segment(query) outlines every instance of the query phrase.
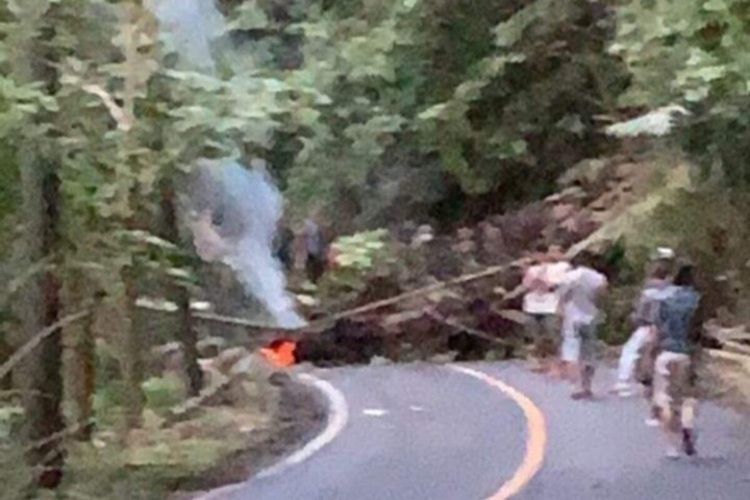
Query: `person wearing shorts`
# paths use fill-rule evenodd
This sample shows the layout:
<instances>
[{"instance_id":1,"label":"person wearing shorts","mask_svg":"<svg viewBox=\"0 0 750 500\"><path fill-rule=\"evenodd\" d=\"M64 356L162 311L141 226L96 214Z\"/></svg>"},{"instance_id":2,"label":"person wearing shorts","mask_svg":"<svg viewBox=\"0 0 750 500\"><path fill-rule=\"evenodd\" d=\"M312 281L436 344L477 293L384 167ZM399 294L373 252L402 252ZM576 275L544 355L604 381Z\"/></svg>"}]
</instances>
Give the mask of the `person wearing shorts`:
<instances>
[{"instance_id":1,"label":"person wearing shorts","mask_svg":"<svg viewBox=\"0 0 750 500\"><path fill-rule=\"evenodd\" d=\"M593 396L592 383L595 370L596 347L598 326L601 322L601 313L598 307L598 300L607 287L607 277L586 264L595 262L593 256L584 252L576 258L576 267L567 273L561 285L560 304L563 320L561 358L569 373L577 373L580 383L580 389L572 394L573 399L589 399Z\"/></svg>"},{"instance_id":2,"label":"person wearing shorts","mask_svg":"<svg viewBox=\"0 0 750 500\"><path fill-rule=\"evenodd\" d=\"M657 413L667 441L667 457L678 459L680 443L685 454L690 455L695 454L694 432L694 418L696 406L693 371L691 356L693 349L690 340L691 329L700 298L693 284L692 265L683 265L676 275L672 286L668 288L664 298L660 301L657 322L660 352L656 358L654 374L653 406Z\"/></svg>"},{"instance_id":3,"label":"person wearing shorts","mask_svg":"<svg viewBox=\"0 0 750 500\"><path fill-rule=\"evenodd\" d=\"M696 454L693 437L696 400L691 381L691 363L690 356L683 353L663 352L657 357L654 373L654 405L658 412L668 443L667 456L671 458L679 457L679 447L681 441L683 450L688 455Z\"/></svg>"},{"instance_id":4,"label":"person wearing shorts","mask_svg":"<svg viewBox=\"0 0 750 500\"><path fill-rule=\"evenodd\" d=\"M535 257L536 264L526 270L523 280L523 285L526 290L523 303L523 309L527 316L527 324L528 334L534 344L534 355L537 359L538 364L533 370L538 371L547 371L550 367L550 360L558 350L559 342L560 323L558 313L558 304L559 300L557 288L571 266L566 262L556 260L560 257L552 247L549 252L540 253Z\"/></svg>"}]
</instances>

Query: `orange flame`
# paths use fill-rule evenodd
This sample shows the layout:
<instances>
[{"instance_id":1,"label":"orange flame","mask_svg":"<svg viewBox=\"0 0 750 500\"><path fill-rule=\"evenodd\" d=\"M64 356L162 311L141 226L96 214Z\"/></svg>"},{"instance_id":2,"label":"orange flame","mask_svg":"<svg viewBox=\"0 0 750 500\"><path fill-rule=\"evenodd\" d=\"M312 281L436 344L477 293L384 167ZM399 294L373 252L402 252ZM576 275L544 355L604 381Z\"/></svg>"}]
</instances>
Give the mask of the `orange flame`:
<instances>
[{"instance_id":1,"label":"orange flame","mask_svg":"<svg viewBox=\"0 0 750 500\"><path fill-rule=\"evenodd\" d=\"M260 349L261 354L272 364L279 367L287 367L292 365L296 362L294 352L296 348L296 343L289 340L276 340L267 347Z\"/></svg>"}]
</instances>

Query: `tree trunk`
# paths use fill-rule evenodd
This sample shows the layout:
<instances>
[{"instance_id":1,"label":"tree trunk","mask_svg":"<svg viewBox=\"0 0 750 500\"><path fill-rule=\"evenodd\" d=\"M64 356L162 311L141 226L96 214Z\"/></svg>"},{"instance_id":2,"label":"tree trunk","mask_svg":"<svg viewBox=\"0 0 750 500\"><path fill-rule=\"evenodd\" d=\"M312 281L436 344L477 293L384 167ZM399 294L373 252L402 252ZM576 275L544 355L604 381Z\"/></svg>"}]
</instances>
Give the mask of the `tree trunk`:
<instances>
[{"instance_id":1,"label":"tree trunk","mask_svg":"<svg viewBox=\"0 0 750 500\"><path fill-rule=\"evenodd\" d=\"M92 424L92 400L95 387L95 339L93 329L94 313L80 322L74 323L64 329L62 333L64 353L63 357L64 371L64 383L66 398L71 404L71 422L78 430L73 434L78 440L87 441L91 438ZM76 276L71 276L70 281L65 288L64 303L71 308L79 307L85 299L85 283Z\"/></svg>"},{"instance_id":2,"label":"tree trunk","mask_svg":"<svg viewBox=\"0 0 750 500\"><path fill-rule=\"evenodd\" d=\"M21 179L22 201L21 213L25 231L19 242L19 267L24 270L40 265L39 270L29 277L20 291L15 307L20 324L17 340L19 344L29 340L46 327L56 322L60 314L59 283L55 272L42 264L54 264L55 251L58 243L59 207L59 181L56 170L56 162L44 156L46 138L37 126L38 122L33 120L25 124L26 129L20 139L17 150ZM13 371L14 384L21 390L25 417L25 433L29 443L26 457L38 486L46 488L56 488L62 477L63 454L59 436L64 426L61 409L63 391L61 373L61 337L57 332L43 340ZM47 92L52 94L57 76L50 59L50 51L43 43L54 34L46 31L38 39L31 31L27 37L16 41L16 49L10 58L11 76L21 85L36 82L44 82Z\"/></svg>"},{"instance_id":3,"label":"tree trunk","mask_svg":"<svg viewBox=\"0 0 750 500\"><path fill-rule=\"evenodd\" d=\"M142 389L144 371L143 354L143 348L140 336L140 329L135 327L134 322L136 315L135 305L137 298L136 271L130 266L122 271L122 276L125 288L125 292L120 301L118 309L121 316L122 326L121 336L122 344L120 351L120 363L125 384L124 396L125 404L125 416L127 428L132 429L140 427L142 423L142 415L145 399Z\"/></svg>"},{"instance_id":4,"label":"tree trunk","mask_svg":"<svg viewBox=\"0 0 750 500\"><path fill-rule=\"evenodd\" d=\"M49 439L65 427L61 413L62 388L61 367L61 343L59 334L54 334L43 341L19 366L14 373L14 380L22 391L22 397L26 418L26 433L30 443L45 442L41 445L30 447L27 458L34 471L39 486L49 488L56 487L61 479L63 459L59 439ZM23 194L22 208L25 224L22 261L24 266L31 266L51 256L56 245L57 235L59 182L52 167L40 160L33 144L24 144L20 153L21 179ZM43 271L30 278L21 291L17 308L20 321L22 338L28 340L45 327L57 321L59 314L59 283L53 271Z\"/></svg>"},{"instance_id":5,"label":"tree trunk","mask_svg":"<svg viewBox=\"0 0 750 500\"><path fill-rule=\"evenodd\" d=\"M186 375L188 382L188 394L192 397L198 396L203 387L203 373L198 362L197 335L197 331L193 322L190 309L190 303L188 291L183 287L174 285L176 297L176 302L179 308L180 321L178 326L179 330L179 339L182 344L183 350L183 356Z\"/></svg>"},{"instance_id":6,"label":"tree trunk","mask_svg":"<svg viewBox=\"0 0 750 500\"><path fill-rule=\"evenodd\" d=\"M188 393L192 398L199 394L203 386L203 373L198 362L199 355L197 347L198 335L190 312L190 295L188 289L172 282L168 288L168 292L179 308L178 337L182 345L183 355L183 361L188 388ZM161 207L163 222L163 237L179 246L180 238L177 216L176 202L173 187L167 182L162 189Z\"/></svg>"}]
</instances>

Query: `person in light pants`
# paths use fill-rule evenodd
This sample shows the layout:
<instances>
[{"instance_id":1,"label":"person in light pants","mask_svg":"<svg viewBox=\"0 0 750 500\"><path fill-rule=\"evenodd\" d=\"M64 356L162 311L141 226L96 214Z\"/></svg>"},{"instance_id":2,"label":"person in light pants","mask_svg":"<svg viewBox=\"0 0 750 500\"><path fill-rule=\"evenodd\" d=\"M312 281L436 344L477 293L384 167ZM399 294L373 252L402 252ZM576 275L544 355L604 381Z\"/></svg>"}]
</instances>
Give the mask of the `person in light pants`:
<instances>
[{"instance_id":1,"label":"person in light pants","mask_svg":"<svg viewBox=\"0 0 750 500\"><path fill-rule=\"evenodd\" d=\"M618 369L618 378L614 391L622 397L630 397L633 393L633 388L639 363L651 344L656 341L657 331L654 325L656 318L659 292L669 285L668 277L670 273L671 263L665 259L657 262L639 298L632 319L637 328L622 348ZM647 378L651 378L649 374L641 373Z\"/></svg>"}]
</instances>

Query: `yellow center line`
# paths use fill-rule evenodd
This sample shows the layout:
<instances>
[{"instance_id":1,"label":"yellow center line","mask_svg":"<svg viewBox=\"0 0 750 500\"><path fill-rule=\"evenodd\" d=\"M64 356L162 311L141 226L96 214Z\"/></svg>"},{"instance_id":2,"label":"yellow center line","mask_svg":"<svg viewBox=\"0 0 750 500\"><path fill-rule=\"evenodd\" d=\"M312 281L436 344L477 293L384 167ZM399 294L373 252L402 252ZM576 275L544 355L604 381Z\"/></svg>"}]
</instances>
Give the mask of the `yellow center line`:
<instances>
[{"instance_id":1,"label":"yellow center line","mask_svg":"<svg viewBox=\"0 0 750 500\"><path fill-rule=\"evenodd\" d=\"M498 389L511 399L522 409L527 423L526 448L523 460L511 478L503 484L499 490L485 500L506 500L517 494L531 481L543 464L547 439L547 434L544 414L531 399L515 388L503 382L480 371L460 366L451 366L452 369L480 380Z\"/></svg>"}]
</instances>

